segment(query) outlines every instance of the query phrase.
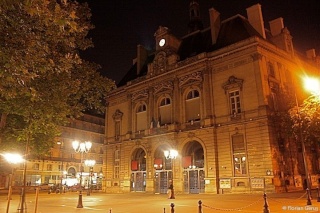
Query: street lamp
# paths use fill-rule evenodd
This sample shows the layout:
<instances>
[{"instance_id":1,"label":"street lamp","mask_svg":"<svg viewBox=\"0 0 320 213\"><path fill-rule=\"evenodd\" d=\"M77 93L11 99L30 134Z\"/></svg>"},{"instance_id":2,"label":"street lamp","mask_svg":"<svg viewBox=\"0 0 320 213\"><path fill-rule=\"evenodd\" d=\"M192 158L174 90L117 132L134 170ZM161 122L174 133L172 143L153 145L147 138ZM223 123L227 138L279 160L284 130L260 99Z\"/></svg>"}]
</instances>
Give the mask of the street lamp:
<instances>
[{"instance_id":1,"label":"street lamp","mask_svg":"<svg viewBox=\"0 0 320 213\"><path fill-rule=\"evenodd\" d=\"M61 162L60 168L61 174L60 182L59 191L61 195L63 187L63 185L62 187L63 173L63 159L62 146L62 142L58 141L57 144L58 146L59 144L59 154Z\"/></svg>"},{"instance_id":2,"label":"street lamp","mask_svg":"<svg viewBox=\"0 0 320 213\"><path fill-rule=\"evenodd\" d=\"M89 178L87 186L88 188L87 192L87 196L90 196L91 187L92 181L93 167L96 163L96 161L94 160L85 160L85 165L89 167Z\"/></svg>"},{"instance_id":3,"label":"street lamp","mask_svg":"<svg viewBox=\"0 0 320 213\"><path fill-rule=\"evenodd\" d=\"M81 143L77 141L73 141L72 145L75 152L78 153L80 152L80 185L78 201L77 208L83 208L82 201L82 178L83 162L82 163L83 157L83 153L88 153L92 146L92 143L88 141L82 142Z\"/></svg>"},{"instance_id":4,"label":"street lamp","mask_svg":"<svg viewBox=\"0 0 320 213\"><path fill-rule=\"evenodd\" d=\"M174 176L173 171L174 173L173 165L173 161L178 155L178 154L177 150L172 149L170 150L166 150L164 151L164 155L166 159L171 159L172 178L171 183L170 182L169 188L171 191L171 193L169 199L175 199L174 191L173 182Z\"/></svg>"},{"instance_id":5,"label":"street lamp","mask_svg":"<svg viewBox=\"0 0 320 213\"><path fill-rule=\"evenodd\" d=\"M18 164L24 161L23 157L19 154L5 153L7 154L2 154L2 155L8 163L13 164ZM8 185L9 183L8 192L7 204L6 213L8 213L9 212L9 208L10 204L12 189L12 184L14 169L12 166L12 171L10 175L9 176L9 180Z\"/></svg>"},{"instance_id":6,"label":"street lamp","mask_svg":"<svg viewBox=\"0 0 320 213\"><path fill-rule=\"evenodd\" d=\"M306 155L305 140L302 133L301 114L300 108L298 102L297 96L295 92L295 98L297 110L298 119L299 131L299 137L301 142L302 154L305 172L306 177L307 191L307 205L312 205L310 192L311 188L310 180L310 176L308 168L308 164L306 159ZM314 94L319 92L320 87L319 80L312 78L307 77L307 78L304 79L304 86L306 89L306 90L310 91Z\"/></svg>"},{"instance_id":7,"label":"street lamp","mask_svg":"<svg viewBox=\"0 0 320 213\"><path fill-rule=\"evenodd\" d=\"M67 176L68 172L64 170L63 173L63 174L65 177L65 181L63 189L63 193L65 193L67 185Z\"/></svg>"}]
</instances>

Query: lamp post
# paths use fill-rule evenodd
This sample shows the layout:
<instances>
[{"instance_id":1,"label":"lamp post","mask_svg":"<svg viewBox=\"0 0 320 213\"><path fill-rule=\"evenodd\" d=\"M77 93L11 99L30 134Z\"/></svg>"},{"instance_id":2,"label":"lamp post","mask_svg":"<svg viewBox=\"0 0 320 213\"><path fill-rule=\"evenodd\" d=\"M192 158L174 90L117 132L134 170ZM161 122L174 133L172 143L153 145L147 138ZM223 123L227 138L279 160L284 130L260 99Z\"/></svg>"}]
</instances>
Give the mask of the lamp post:
<instances>
[{"instance_id":1,"label":"lamp post","mask_svg":"<svg viewBox=\"0 0 320 213\"><path fill-rule=\"evenodd\" d=\"M85 160L85 165L89 167L89 176L88 185L87 196L90 196L91 188L92 181L93 167L96 163L96 161L94 160Z\"/></svg>"},{"instance_id":2,"label":"lamp post","mask_svg":"<svg viewBox=\"0 0 320 213\"><path fill-rule=\"evenodd\" d=\"M63 170L64 172L63 167L63 159L62 146L62 142L58 141L57 143L59 146L59 152L61 163L60 167L61 175L59 189L60 194L62 193L63 185L62 187L63 174Z\"/></svg>"},{"instance_id":3,"label":"lamp post","mask_svg":"<svg viewBox=\"0 0 320 213\"><path fill-rule=\"evenodd\" d=\"M303 136L302 129L301 113L296 93L295 94L295 98L297 110L298 119L299 131L299 138L301 142L302 154L305 172L306 177L307 191L307 205L312 205L310 192L311 188L310 180L310 176L308 168L308 164L307 162L306 155L305 140ZM320 86L319 82L317 79L309 78L305 78L304 81L304 85L306 89L307 90L312 92L313 93L319 93L320 89L319 91Z\"/></svg>"},{"instance_id":4,"label":"lamp post","mask_svg":"<svg viewBox=\"0 0 320 213\"><path fill-rule=\"evenodd\" d=\"M65 177L65 181L63 189L63 193L65 193L67 185L67 176L68 172L64 170L63 173L63 174Z\"/></svg>"},{"instance_id":5,"label":"lamp post","mask_svg":"<svg viewBox=\"0 0 320 213\"><path fill-rule=\"evenodd\" d=\"M8 163L13 164L18 164L24 161L24 160L20 154L17 154L7 153L2 155ZM12 189L12 184L14 169L12 166L12 171L10 175L9 176L9 180L8 185L9 183L8 192L7 204L6 213L10 212L9 211L9 208L10 204Z\"/></svg>"},{"instance_id":6,"label":"lamp post","mask_svg":"<svg viewBox=\"0 0 320 213\"><path fill-rule=\"evenodd\" d=\"M173 172L174 172L173 164L173 160L178 156L178 154L177 150L172 149L170 150L166 150L164 151L164 155L166 159L171 159L172 178L171 183L170 182L169 188L171 191L171 193L169 199L175 199L173 183L174 176Z\"/></svg>"},{"instance_id":7,"label":"lamp post","mask_svg":"<svg viewBox=\"0 0 320 213\"><path fill-rule=\"evenodd\" d=\"M78 201L77 208L83 208L82 199L82 179L83 161L82 163L83 157L83 153L88 153L92 146L92 143L88 141L82 142L81 143L77 141L73 141L72 145L74 150L76 153L80 153L80 185Z\"/></svg>"}]
</instances>

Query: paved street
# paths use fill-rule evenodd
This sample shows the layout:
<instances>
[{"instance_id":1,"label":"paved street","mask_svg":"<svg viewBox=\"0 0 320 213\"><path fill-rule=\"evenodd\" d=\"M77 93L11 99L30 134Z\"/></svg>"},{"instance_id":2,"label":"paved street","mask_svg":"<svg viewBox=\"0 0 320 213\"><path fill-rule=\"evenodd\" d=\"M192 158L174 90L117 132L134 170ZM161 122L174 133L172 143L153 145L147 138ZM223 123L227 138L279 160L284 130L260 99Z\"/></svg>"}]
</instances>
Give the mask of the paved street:
<instances>
[{"instance_id":1,"label":"paved street","mask_svg":"<svg viewBox=\"0 0 320 213\"><path fill-rule=\"evenodd\" d=\"M212 195L191 195L177 194L174 200L167 199L167 195L159 195L143 193L113 194L97 193L93 193L88 197L84 191L83 198L83 204L84 208L76 208L78 201L78 192L70 192L63 194L48 193L42 192L39 195L37 213L89 213L93 212L116 213L171 213L170 204L175 203L174 212L179 213L198 213L198 201L202 200L202 209L203 213L243 212L245 213L264 212L264 203L263 194L234 194ZM269 206L270 213L285 212L289 213L298 212L320 212L320 202L317 202L317 194L314 190L313 197L312 206L306 206L306 197L304 192L287 193L277 194L271 194L267 195L267 199ZM35 192L28 192L26 200L27 213L35 213ZM10 212L17 212L20 196L15 192L10 203ZM7 201L6 192L0 192L0 213L6 212Z\"/></svg>"}]
</instances>

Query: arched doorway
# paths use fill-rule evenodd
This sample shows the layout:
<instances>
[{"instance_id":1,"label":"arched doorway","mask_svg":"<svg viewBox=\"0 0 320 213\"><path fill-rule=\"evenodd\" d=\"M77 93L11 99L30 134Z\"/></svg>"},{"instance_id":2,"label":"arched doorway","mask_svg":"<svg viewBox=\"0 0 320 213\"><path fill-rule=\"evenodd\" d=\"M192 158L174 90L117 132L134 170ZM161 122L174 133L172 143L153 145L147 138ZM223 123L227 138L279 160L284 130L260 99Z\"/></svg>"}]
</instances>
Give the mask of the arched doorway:
<instances>
[{"instance_id":1,"label":"arched doorway","mask_svg":"<svg viewBox=\"0 0 320 213\"><path fill-rule=\"evenodd\" d=\"M130 190L133 191L145 191L146 187L146 155L145 151L141 148L137 148L133 153L132 155L131 166L131 171Z\"/></svg>"},{"instance_id":2,"label":"arched doorway","mask_svg":"<svg viewBox=\"0 0 320 213\"><path fill-rule=\"evenodd\" d=\"M169 180L172 180L173 176L172 175L172 159L166 159L164 156L164 150L170 149L166 146L161 146L156 149L156 150L154 154L154 165L153 165L155 170L154 177L154 192L158 194L166 194L168 189L169 184Z\"/></svg>"},{"instance_id":3,"label":"arched doorway","mask_svg":"<svg viewBox=\"0 0 320 213\"><path fill-rule=\"evenodd\" d=\"M199 142L195 141L192 141L187 143L184 147L183 151L182 164L183 167L184 191L188 193L195 194L204 193L205 191L205 184L204 177L205 179L204 160L204 151L202 146Z\"/></svg>"}]
</instances>

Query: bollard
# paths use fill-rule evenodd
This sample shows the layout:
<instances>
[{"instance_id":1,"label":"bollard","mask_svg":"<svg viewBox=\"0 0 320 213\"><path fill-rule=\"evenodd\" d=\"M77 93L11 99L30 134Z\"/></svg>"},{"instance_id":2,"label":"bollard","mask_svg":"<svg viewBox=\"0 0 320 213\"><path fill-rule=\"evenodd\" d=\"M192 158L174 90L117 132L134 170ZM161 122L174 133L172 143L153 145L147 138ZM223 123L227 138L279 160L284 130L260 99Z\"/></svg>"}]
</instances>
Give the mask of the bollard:
<instances>
[{"instance_id":1,"label":"bollard","mask_svg":"<svg viewBox=\"0 0 320 213\"><path fill-rule=\"evenodd\" d=\"M263 196L264 198L264 208L263 213L270 213L269 208L268 210L269 205L268 207L267 196L265 192Z\"/></svg>"},{"instance_id":2,"label":"bollard","mask_svg":"<svg viewBox=\"0 0 320 213\"><path fill-rule=\"evenodd\" d=\"M319 187L317 187L317 202L320 202L320 196Z\"/></svg>"},{"instance_id":3,"label":"bollard","mask_svg":"<svg viewBox=\"0 0 320 213\"><path fill-rule=\"evenodd\" d=\"M163 212L165 213L165 207Z\"/></svg>"},{"instance_id":4,"label":"bollard","mask_svg":"<svg viewBox=\"0 0 320 213\"><path fill-rule=\"evenodd\" d=\"M307 187L306 192L307 190L307 205L312 205L311 198L310 191Z\"/></svg>"},{"instance_id":5,"label":"bollard","mask_svg":"<svg viewBox=\"0 0 320 213\"><path fill-rule=\"evenodd\" d=\"M112 209L110 207L109 212L110 213L112 213Z\"/></svg>"},{"instance_id":6,"label":"bollard","mask_svg":"<svg viewBox=\"0 0 320 213\"><path fill-rule=\"evenodd\" d=\"M198 202L199 210L198 208L198 213L202 213L202 201L200 199Z\"/></svg>"},{"instance_id":7,"label":"bollard","mask_svg":"<svg viewBox=\"0 0 320 213\"><path fill-rule=\"evenodd\" d=\"M170 207L171 205L171 213L174 213L174 203L171 203Z\"/></svg>"}]
</instances>

